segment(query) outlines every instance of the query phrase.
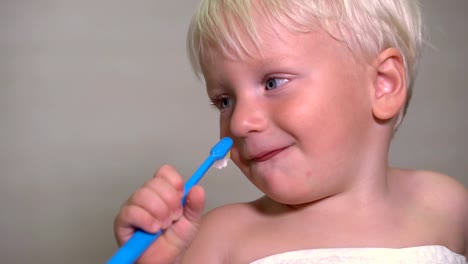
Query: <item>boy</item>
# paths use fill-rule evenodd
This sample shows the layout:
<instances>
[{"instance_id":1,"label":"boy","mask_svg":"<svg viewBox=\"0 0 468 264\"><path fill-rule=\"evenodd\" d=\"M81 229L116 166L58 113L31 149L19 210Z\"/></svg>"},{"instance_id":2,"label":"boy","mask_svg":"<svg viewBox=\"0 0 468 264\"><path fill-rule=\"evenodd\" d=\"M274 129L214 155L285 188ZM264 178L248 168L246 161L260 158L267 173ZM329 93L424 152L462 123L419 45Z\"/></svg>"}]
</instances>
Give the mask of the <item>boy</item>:
<instances>
[{"instance_id":1,"label":"boy","mask_svg":"<svg viewBox=\"0 0 468 264\"><path fill-rule=\"evenodd\" d=\"M162 227L166 231L140 259L139 263L277 263L291 261L350 263L372 263L392 259L393 263L404 261L428 263L440 254L446 263L464 263L468 254L468 210L466 189L450 177L432 172L390 168L388 164L389 143L404 115L410 96L421 46L421 23L416 1L392 0L363 1L261 0L204 0L192 23L188 41L191 60L196 72L203 74L210 99L220 113L220 134L234 139L231 158L249 180L266 195L250 203L228 205L215 209L201 219L204 202L203 189L198 186L190 192L184 210L180 204L183 188L182 178L172 167L164 166L123 205L115 224L115 232L120 245L128 239L137 227L153 233Z\"/></svg>"}]
</instances>

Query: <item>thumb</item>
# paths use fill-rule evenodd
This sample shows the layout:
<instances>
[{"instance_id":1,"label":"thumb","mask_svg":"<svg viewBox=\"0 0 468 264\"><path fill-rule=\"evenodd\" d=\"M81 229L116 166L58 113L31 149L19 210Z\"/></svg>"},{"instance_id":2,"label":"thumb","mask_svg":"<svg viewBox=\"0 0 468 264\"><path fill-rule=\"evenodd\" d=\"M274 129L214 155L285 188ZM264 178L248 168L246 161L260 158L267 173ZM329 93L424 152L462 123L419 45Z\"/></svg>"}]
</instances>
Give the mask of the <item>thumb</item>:
<instances>
[{"instance_id":1,"label":"thumb","mask_svg":"<svg viewBox=\"0 0 468 264\"><path fill-rule=\"evenodd\" d=\"M183 218L184 216L189 222L196 223L201 219L205 205L205 194L204 189L200 186L197 185L192 188L187 195Z\"/></svg>"},{"instance_id":2,"label":"thumb","mask_svg":"<svg viewBox=\"0 0 468 264\"><path fill-rule=\"evenodd\" d=\"M202 217L205 205L205 194L204 189L200 186L194 186L187 195L182 217L175 222L170 228L166 230L165 235L169 243L170 243L183 250L186 249L195 236L197 231L198 225Z\"/></svg>"}]
</instances>

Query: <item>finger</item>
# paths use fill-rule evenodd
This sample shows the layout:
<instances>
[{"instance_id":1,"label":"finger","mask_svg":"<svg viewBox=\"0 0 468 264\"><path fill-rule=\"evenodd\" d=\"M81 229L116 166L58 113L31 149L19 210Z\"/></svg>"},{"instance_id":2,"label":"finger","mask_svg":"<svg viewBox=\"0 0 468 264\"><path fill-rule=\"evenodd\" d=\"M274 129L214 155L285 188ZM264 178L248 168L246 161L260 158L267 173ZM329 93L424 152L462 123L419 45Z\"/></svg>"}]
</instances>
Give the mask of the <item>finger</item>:
<instances>
[{"instance_id":1,"label":"finger","mask_svg":"<svg viewBox=\"0 0 468 264\"><path fill-rule=\"evenodd\" d=\"M196 233L198 225L203 213L205 201L205 194L203 188L199 186L194 186L189 193L187 197L186 204L184 208L184 216L181 218L168 229L166 230L165 235L166 238L171 244L183 247L187 242L192 240Z\"/></svg>"},{"instance_id":2,"label":"finger","mask_svg":"<svg viewBox=\"0 0 468 264\"><path fill-rule=\"evenodd\" d=\"M145 187L152 191L156 195L158 195L160 199L164 202L170 212L172 220L176 220L182 216L182 206L181 202L183 195L183 191L175 189L173 185L164 178L157 178L152 181L148 182Z\"/></svg>"},{"instance_id":3,"label":"finger","mask_svg":"<svg viewBox=\"0 0 468 264\"><path fill-rule=\"evenodd\" d=\"M180 175L175 168L169 165L163 165L163 166L159 168L157 172L154 174L154 178L160 178L164 179L172 185L175 189L179 191L183 191L184 187L184 184L183 179Z\"/></svg>"},{"instance_id":4,"label":"finger","mask_svg":"<svg viewBox=\"0 0 468 264\"><path fill-rule=\"evenodd\" d=\"M193 222L197 222L200 220L204 210L205 204L205 194L204 189L200 186L197 185L192 188L187 195L186 203L184 212L184 216L188 221Z\"/></svg>"},{"instance_id":5,"label":"finger","mask_svg":"<svg viewBox=\"0 0 468 264\"><path fill-rule=\"evenodd\" d=\"M114 228L115 226L115 234L117 240L120 246L127 241L133 234L137 228L141 229L147 232L154 233L160 229L160 225L148 211L138 206L132 205L123 206L118 216L115 221Z\"/></svg>"},{"instance_id":6,"label":"finger","mask_svg":"<svg viewBox=\"0 0 468 264\"><path fill-rule=\"evenodd\" d=\"M175 209L171 210L168 204L162 199L161 194L156 193L152 190L146 187L140 189L134 193L129 201L129 205L134 205L139 207L143 209L149 213L152 217L160 223L160 228L165 228L171 224L175 213Z\"/></svg>"}]
</instances>

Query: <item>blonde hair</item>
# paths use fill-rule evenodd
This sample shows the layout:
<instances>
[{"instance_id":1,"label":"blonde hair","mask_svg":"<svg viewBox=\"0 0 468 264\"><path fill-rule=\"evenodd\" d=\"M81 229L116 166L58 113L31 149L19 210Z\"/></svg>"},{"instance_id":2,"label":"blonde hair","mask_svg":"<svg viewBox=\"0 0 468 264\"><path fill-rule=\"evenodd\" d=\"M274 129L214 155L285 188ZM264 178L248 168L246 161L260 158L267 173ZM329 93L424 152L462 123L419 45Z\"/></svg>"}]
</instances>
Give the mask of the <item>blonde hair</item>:
<instances>
[{"instance_id":1,"label":"blonde hair","mask_svg":"<svg viewBox=\"0 0 468 264\"><path fill-rule=\"evenodd\" d=\"M403 58L407 83L407 99L405 105L398 116L395 129L399 126L408 106L410 100L422 44L422 24L418 1L413 0L249 0L203 0L192 20L188 33L187 46L190 62L197 76L201 75L202 59L209 53L205 52L213 45L222 50L226 55L233 56L251 55L259 51L257 43L261 41L252 16L254 9L269 20L278 22L287 29L298 32L309 32L315 30L318 25L338 40L344 41L352 51L367 58L374 57L384 50L391 47L399 49ZM252 42L257 50L252 49Z\"/></svg>"}]
</instances>

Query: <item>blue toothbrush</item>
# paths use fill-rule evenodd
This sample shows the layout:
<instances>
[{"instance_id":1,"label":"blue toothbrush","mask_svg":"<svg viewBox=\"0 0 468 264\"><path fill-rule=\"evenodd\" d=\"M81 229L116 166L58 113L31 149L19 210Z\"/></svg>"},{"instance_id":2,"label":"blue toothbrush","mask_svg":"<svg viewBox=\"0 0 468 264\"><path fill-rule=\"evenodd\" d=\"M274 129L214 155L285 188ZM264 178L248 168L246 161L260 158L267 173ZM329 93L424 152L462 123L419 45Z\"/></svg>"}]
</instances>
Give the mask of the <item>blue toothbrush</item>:
<instances>
[{"instance_id":1,"label":"blue toothbrush","mask_svg":"<svg viewBox=\"0 0 468 264\"><path fill-rule=\"evenodd\" d=\"M106 264L129 264L134 263L155 240L162 234L162 230L159 230L156 234L148 233L142 230L137 230L134 234L112 257ZM184 194L182 199L182 203L184 206L187 194L193 186L197 184L215 161L224 159L228 155L229 151L233 144L233 142L231 138L226 137L222 139L211 149L210 154L195 172L187 181L184 186Z\"/></svg>"}]
</instances>

